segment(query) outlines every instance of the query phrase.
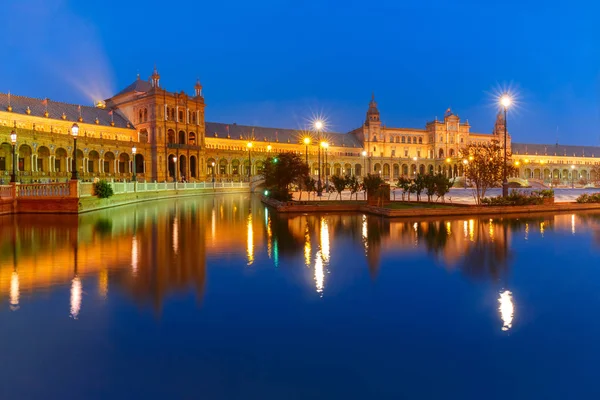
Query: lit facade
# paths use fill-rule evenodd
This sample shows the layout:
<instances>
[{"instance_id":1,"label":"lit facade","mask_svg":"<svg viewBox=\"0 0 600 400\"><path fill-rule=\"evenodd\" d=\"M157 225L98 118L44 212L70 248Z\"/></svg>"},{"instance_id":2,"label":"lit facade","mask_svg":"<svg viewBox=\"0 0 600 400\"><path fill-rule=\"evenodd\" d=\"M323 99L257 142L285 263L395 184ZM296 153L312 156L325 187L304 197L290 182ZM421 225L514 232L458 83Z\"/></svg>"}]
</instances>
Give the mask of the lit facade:
<instances>
[{"instance_id":1,"label":"lit facade","mask_svg":"<svg viewBox=\"0 0 600 400\"><path fill-rule=\"evenodd\" d=\"M502 146L504 138L504 121L502 113L498 114L491 133L472 133L470 123L447 109L443 119L427 122L423 128L389 127L382 123L378 107L373 95L363 125L347 133L313 132L296 129L283 129L205 122L205 105L201 84L197 81L192 94L167 91L160 86L160 76L156 68L148 80L138 79L117 94L94 107L63 103L0 93L0 180L7 183L12 169L12 146L9 133L14 129L18 135L16 147L18 182L35 181L46 182L69 179L73 166L73 139L69 132L74 122L80 126L77 147L77 169L82 180L101 178L124 180L131 179L134 168L139 180L154 181L188 180L244 180L259 173L267 156L283 152L294 152L306 158L313 174L317 176L319 152L324 176L335 174L364 176L366 172L381 174L385 179L394 180L401 176L414 176L418 173L441 172L451 176L462 176L464 172L459 150L468 144L497 140ZM510 133L507 137L507 145L519 170L519 177L551 183L597 179L598 174L594 167L600 164L600 147L563 146L512 143ZM319 141L328 141L327 151L318 146ZM304 144L305 137L310 137L310 144Z\"/></svg>"}]
</instances>

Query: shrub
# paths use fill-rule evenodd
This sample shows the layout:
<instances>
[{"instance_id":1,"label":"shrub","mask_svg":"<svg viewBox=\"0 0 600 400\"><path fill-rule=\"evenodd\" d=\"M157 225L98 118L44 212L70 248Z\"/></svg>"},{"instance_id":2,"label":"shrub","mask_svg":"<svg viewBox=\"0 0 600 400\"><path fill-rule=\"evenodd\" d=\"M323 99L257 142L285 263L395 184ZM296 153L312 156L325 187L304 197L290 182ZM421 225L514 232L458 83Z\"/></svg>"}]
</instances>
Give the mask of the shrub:
<instances>
[{"instance_id":1,"label":"shrub","mask_svg":"<svg viewBox=\"0 0 600 400\"><path fill-rule=\"evenodd\" d=\"M600 203L600 193L595 193L593 194L583 194L579 196L576 200L577 203Z\"/></svg>"},{"instance_id":2,"label":"shrub","mask_svg":"<svg viewBox=\"0 0 600 400\"><path fill-rule=\"evenodd\" d=\"M266 197L272 198L276 200L284 202L291 201L293 196L291 192L286 188L280 188L276 186L273 186L268 188L265 192Z\"/></svg>"},{"instance_id":3,"label":"shrub","mask_svg":"<svg viewBox=\"0 0 600 400\"><path fill-rule=\"evenodd\" d=\"M108 198L114 195L114 192L112 187L109 183L104 180L101 180L93 184L94 192L95 195L99 198Z\"/></svg>"},{"instance_id":4,"label":"shrub","mask_svg":"<svg viewBox=\"0 0 600 400\"><path fill-rule=\"evenodd\" d=\"M545 198L553 198L555 194L553 189L544 189L546 190L541 190L537 192L532 192L532 194L534 193L538 193L540 197Z\"/></svg>"},{"instance_id":5,"label":"shrub","mask_svg":"<svg viewBox=\"0 0 600 400\"><path fill-rule=\"evenodd\" d=\"M512 190L506 198L501 196L481 199L481 204L488 206L498 206L533 205L539 205L543 203L543 197L553 197L554 193L552 190L541 191L547 193L543 196L538 192L534 191L529 194L520 192L516 190ZM548 196L549 192L551 192L552 196Z\"/></svg>"}]
</instances>

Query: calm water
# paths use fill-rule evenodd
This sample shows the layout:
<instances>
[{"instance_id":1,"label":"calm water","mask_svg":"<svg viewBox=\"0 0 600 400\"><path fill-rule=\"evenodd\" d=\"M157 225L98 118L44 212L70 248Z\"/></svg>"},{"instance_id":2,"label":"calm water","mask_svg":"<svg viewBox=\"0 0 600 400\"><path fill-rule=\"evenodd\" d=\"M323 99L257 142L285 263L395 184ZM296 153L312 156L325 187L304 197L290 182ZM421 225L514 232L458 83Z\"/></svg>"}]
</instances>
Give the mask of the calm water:
<instances>
[{"instance_id":1,"label":"calm water","mask_svg":"<svg viewBox=\"0 0 600 400\"><path fill-rule=\"evenodd\" d=\"M198 398L209 399L458 398L462 399L551 398L599 398L598 369L600 354L600 214L561 215L499 220L486 218L439 220L390 221L364 215L278 216L250 196L232 195L135 205L76 217L0 217L0 399L54 398Z\"/></svg>"}]
</instances>

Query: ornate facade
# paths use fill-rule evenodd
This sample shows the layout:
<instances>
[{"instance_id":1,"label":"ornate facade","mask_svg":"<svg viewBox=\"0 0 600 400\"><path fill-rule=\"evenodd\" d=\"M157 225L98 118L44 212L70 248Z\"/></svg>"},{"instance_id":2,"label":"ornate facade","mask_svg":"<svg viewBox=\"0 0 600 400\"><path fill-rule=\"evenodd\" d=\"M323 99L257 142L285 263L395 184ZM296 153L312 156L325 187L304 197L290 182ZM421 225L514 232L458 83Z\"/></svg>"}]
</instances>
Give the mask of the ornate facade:
<instances>
[{"instance_id":1,"label":"ornate facade","mask_svg":"<svg viewBox=\"0 0 600 400\"><path fill-rule=\"evenodd\" d=\"M148 80L138 79L114 96L91 107L0 93L0 181L7 181L12 170L12 147L9 133L15 129L17 135L18 181L52 181L69 179L73 165L73 139L69 132L74 122L79 125L77 168L82 179L104 178L122 180L131 179L134 166L139 179L150 181L181 180L243 180L259 172L267 156L283 152L295 152L306 157L313 174L317 175L319 152L323 168L323 175L377 173L390 180L419 173L441 172L451 176L462 176L464 165L459 157L461 147L471 143L482 143L497 139L502 145L504 136L503 114L498 115L491 133L472 133L469 123L448 109L442 120L434 119L418 129L390 127L382 124L378 107L373 95L363 125L347 133L322 132L317 133L299 129L279 129L209 122L205 122L205 104L200 82L196 82L192 96L182 92L170 92L160 87L160 76L156 68ZM549 182L596 179L594 167L600 160L600 148L512 143L508 134L507 146L513 150L513 160L518 167L520 178ZM321 140L330 144L326 150L318 148ZM305 137L312 138L309 146L304 143Z\"/></svg>"}]
</instances>

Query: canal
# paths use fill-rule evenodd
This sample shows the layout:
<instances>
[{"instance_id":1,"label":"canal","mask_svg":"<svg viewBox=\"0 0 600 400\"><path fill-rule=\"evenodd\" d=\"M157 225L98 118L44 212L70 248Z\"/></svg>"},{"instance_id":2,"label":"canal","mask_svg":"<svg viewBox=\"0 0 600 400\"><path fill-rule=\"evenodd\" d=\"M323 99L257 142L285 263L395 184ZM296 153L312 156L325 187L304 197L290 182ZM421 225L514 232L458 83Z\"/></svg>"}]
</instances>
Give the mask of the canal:
<instances>
[{"instance_id":1,"label":"canal","mask_svg":"<svg viewBox=\"0 0 600 400\"><path fill-rule=\"evenodd\" d=\"M600 343L600 213L484 218L389 220L360 214L281 216L265 208L257 198L246 195L220 195L139 204L76 216L46 216L24 215L0 217L0 399L51 398L204 398L208 399L457 398L465 399L536 398L599 398L600 389L595 380Z\"/></svg>"}]
</instances>

